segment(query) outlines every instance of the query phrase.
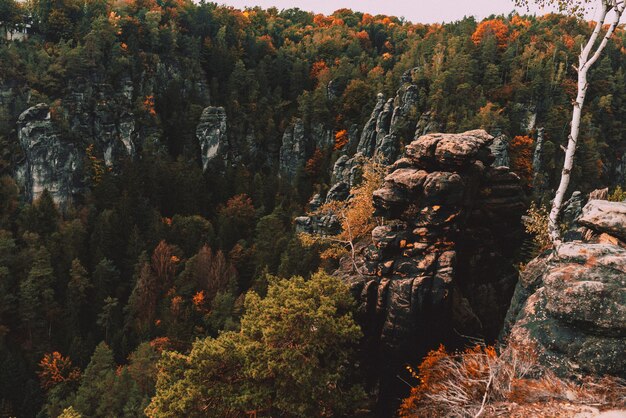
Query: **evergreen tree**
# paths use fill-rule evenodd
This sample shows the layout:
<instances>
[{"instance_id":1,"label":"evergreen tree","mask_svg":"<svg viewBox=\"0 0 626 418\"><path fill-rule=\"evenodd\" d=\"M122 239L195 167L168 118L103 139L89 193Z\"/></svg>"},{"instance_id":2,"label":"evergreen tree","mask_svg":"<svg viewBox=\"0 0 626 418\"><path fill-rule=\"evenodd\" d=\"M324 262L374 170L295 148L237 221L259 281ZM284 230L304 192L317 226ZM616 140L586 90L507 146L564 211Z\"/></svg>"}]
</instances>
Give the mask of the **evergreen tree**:
<instances>
[{"instance_id":1,"label":"evergreen tree","mask_svg":"<svg viewBox=\"0 0 626 418\"><path fill-rule=\"evenodd\" d=\"M44 340L50 341L52 330L52 324L57 308L54 297L54 277L52 268L50 262L50 254L44 247L40 247L34 253L34 257L32 261L32 267L28 273L27 277L20 282L19 291L19 310L21 321L27 332L29 342L38 346Z\"/></svg>"},{"instance_id":2,"label":"evergreen tree","mask_svg":"<svg viewBox=\"0 0 626 418\"><path fill-rule=\"evenodd\" d=\"M227 417L251 410L288 417L336 415L340 416L354 409L363 395L360 387L349 381L351 348L361 334L351 315L352 298L346 286L337 279L318 272L308 282L298 276L287 280L274 279L270 284L267 295L264 299L253 293L247 294L244 314L241 321L241 333L227 332L218 337L197 341L188 356L173 352L166 353L159 365L156 394L146 411L148 415L158 417L206 416Z\"/></svg>"},{"instance_id":3,"label":"evergreen tree","mask_svg":"<svg viewBox=\"0 0 626 418\"><path fill-rule=\"evenodd\" d=\"M112 389L115 378L115 369L116 365L113 358L113 351L103 342L96 347L89 364L82 375L79 388L72 406L83 416L108 416L115 415L115 411L106 411L101 409L101 397Z\"/></svg>"},{"instance_id":4,"label":"evergreen tree","mask_svg":"<svg viewBox=\"0 0 626 418\"><path fill-rule=\"evenodd\" d=\"M68 331L73 334L79 333L85 320L86 309L88 298L88 293L92 285L88 278L87 272L78 259L73 259L70 274L70 279L67 286L65 307L66 311Z\"/></svg>"}]
</instances>

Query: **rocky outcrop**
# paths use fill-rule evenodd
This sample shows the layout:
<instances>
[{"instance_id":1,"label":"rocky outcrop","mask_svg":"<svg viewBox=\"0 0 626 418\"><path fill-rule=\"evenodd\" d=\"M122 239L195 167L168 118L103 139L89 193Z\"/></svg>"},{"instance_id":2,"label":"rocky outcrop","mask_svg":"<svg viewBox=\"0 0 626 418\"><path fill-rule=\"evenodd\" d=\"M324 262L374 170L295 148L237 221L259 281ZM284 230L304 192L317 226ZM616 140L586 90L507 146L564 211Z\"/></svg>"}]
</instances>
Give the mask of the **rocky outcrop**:
<instances>
[{"instance_id":1,"label":"rocky outcrop","mask_svg":"<svg viewBox=\"0 0 626 418\"><path fill-rule=\"evenodd\" d=\"M421 115L416 124L415 133L414 137L418 138L423 135L425 135L432 132L436 132L440 131L439 125L435 118L435 113L431 111L426 111Z\"/></svg>"},{"instance_id":2,"label":"rocky outcrop","mask_svg":"<svg viewBox=\"0 0 626 418\"><path fill-rule=\"evenodd\" d=\"M497 167L499 166L510 167L510 159L508 150L510 139L505 134L499 134L494 140L490 147L491 151L494 156L493 166Z\"/></svg>"},{"instance_id":3,"label":"rocky outcrop","mask_svg":"<svg viewBox=\"0 0 626 418\"><path fill-rule=\"evenodd\" d=\"M18 138L24 154L24 160L18 165L16 178L28 200L36 200L46 188L56 203L64 207L69 202L81 191L81 176L82 156L76 144L63 139L52 120L49 106L42 103L25 110L18 118Z\"/></svg>"},{"instance_id":4,"label":"rocky outcrop","mask_svg":"<svg viewBox=\"0 0 626 418\"><path fill-rule=\"evenodd\" d=\"M508 314L504 334L511 343L527 347L537 353L539 360L564 377L578 377L588 374L626 376L626 358L623 353L626 342L626 251L623 239L626 228L626 203L616 203L591 199L583 209L583 214L577 221L591 230L584 241L569 242L562 245L554 252L539 257L530 262L523 270Z\"/></svg>"},{"instance_id":5,"label":"rocky outcrop","mask_svg":"<svg viewBox=\"0 0 626 418\"><path fill-rule=\"evenodd\" d=\"M316 149L327 149L331 147L334 141L332 131L321 124L314 124L308 127L304 124L303 120L298 118L285 130L282 138L282 142L279 153L279 172L281 177L286 179L292 183L295 181L297 173L305 166L306 162L313 154Z\"/></svg>"},{"instance_id":6,"label":"rocky outcrop","mask_svg":"<svg viewBox=\"0 0 626 418\"><path fill-rule=\"evenodd\" d=\"M301 119L297 119L294 123L287 128L283 135L280 151L279 164L279 170L282 176L293 182L299 169L304 166L308 153L308 139L305 133L304 123Z\"/></svg>"},{"instance_id":7,"label":"rocky outcrop","mask_svg":"<svg viewBox=\"0 0 626 418\"><path fill-rule=\"evenodd\" d=\"M521 240L520 216L524 208L522 188L518 177L505 167L492 167L493 157L489 147L494 139L484 131L479 130L456 134L432 134L423 136L406 146L406 156L393 164L382 188L374 192L373 199L377 214L387 219L387 224L373 229L371 241L362 243L356 259L345 258L338 272L350 286L360 306L360 321L364 329L368 355L381 357L380 363L389 367L375 372L381 388L389 388L390 393L380 395L388 399L397 395L397 374L402 372L404 364L417 361L425 352L441 343L453 346L462 340L461 335L481 336L488 340L496 337L502 324L517 278L516 270L508 260Z\"/></svg>"},{"instance_id":8,"label":"rocky outcrop","mask_svg":"<svg viewBox=\"0 0 626 418\"><path fill-rule=\"evenodd\" d=\"M369 119L366 123L361 134L360 141L357 148L357 152L367 156L372 156L375 148L377 135L378 135L378 120L385 104L384 94L378 92L377 101Z\"/></svg>"},{"instance_id":9,"label":"rocky outcrop","mask_svg":"<svg viewBox=\"0 0 626 418\"><path fill-rule=\"evenodd\" d=\"M578 219L578 223L591 229L599 233L605 233L613 236L621 240L626 241L626 204L621 202L611 202L604 200L590 200L585 206L582 211L582 215Z\"/></svg>"},{"instance_id":10,"label":"rocky outcrop","mask_svg":"<svg viewBox=\"0 0 626 418\"><path fill-rule=\"evenodd\" d=\"M24 111L17 120L18 138L25 157L23 162L16 167L16 178L21 185L27 200L36 199L43 189L48 189L56 202L63 206L84 191L82 165L86 156L85 149L92 145L94 157L101 159L110 170L115 171L121 166L121 162L128 158L134 159L141 144L136 127L136 119L133 113L134 89L130 79L124 80L117 86L101 82L95 76L89 79L77 77L68 83L67 93L52 106L39 104Z\"/></svg>"},{"instance_id":11,"label":"rocky outcrop","mask_svg":"<svg viewBox=\"0 0 626 418\"><path fill-rule=\"evenodd\" d=\"M209 106L204 109L196 129L196 136L200 145L203 170L207 170L211 161L218 160L225 162L228 157L227 126L227 117L224 107L219 107Z\"/></svg>"},{"instance_id":12,"label":"rocky outcrop","mask_svg":"<svg viewBox=\"0 0 626 418\"><path fill-rule=\"evenodd\" d=\"M413 137L419 118L419 94L418 87L413 83L412 78L413 69L404 73L401 86L394 97L385 101L384 96L379 93L377 97L377 101L369 119L363 129L357 152L366 157L371 157L378 154L382 160L391 163L396 159L402 148L404 139Z\"/></svg>"},{"instance_id":13,"label":"rocky outcrop","mask_svg":"<svg viewBox=\"0 0 626 418\"><path fill-rule=\"evenodd\" d=\"M382 93L378 93L376 104L362 131L355 153L351 156L345 154L339 157L334 166L331 181L331 186L327 195L326 201L347 199L350 195L350 190L360 182L362 173L362 165L367 158L376 157L379 162L390 164L397 158L404 145L404 140L413 136L419 117L418 105L419 101L419 94L417 86L413 84L412 77L413 70L406 71L402 77L402 85L394 98L385 99ZM291 136L287 136L288 144L292 142Z\"/></svg>"},{"instance_id":14,"label":"rocky outcrop","mask_svg":"<svg viewBox=\"0 0 626 418\"><path fill-rule=\"evenodd\" d=\"M135 130L135 118L132 111L133 105L133 86L131 80L125 80L120 87L116 88L112 85L79 78L70 83L67 96L62 100L63 108L63 117L66 121L68 130L63 137L74 137L84 144L94 144L97 154L101 156L107 166L114 170L124 158L135 158L137 146L137 134Z\"/></svg>"}]
</instances>

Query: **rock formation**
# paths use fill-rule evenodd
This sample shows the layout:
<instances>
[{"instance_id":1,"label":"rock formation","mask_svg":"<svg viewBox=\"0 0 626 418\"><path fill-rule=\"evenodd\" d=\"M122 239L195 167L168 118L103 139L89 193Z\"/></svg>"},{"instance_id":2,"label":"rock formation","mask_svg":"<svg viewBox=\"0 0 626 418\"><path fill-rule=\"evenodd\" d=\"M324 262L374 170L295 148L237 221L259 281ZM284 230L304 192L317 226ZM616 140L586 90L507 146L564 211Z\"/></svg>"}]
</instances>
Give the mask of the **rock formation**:
<instances>
[{"instance_id":1,"label":"rock formation","mask_svg":"<svg viewBox=\"0 0 626 418\"><path fill-rule=\"evenodd\" d=\"M279 168L281 175L290 180L294 180L299 169L304 166L308 153L307 151L308 141L306 137L304 124L301 119L297 119L294 123L287 128L283 135L281 149L280 147Z\"/></svg>"},{"instance_id":2,"label":"rock formation","mask_svg":"<svg viewBox=\"0 0 626 418\"><path fill-rule=\"evenodd\" d=\"M63 139L52 120L49 106L42 103L25 110L18 118L18 138L24 154L24 160L18 165L16 178L28 200L36 200L46 188L58 205L65 206L76 195L81 191L81 174L79 169L82 165L82 157L76 144Z\"/></svg>"},{"instance_id":3,"label":"rock formation","mask_svg":"<svg viewBox=\"0 0 626 418\"><path fill-rule=\"evenodd\" d=\"M626 376L626 357L623 350L626 345L626 233L626 203L616 203L591 199L584 208L578 223L590 229L587 240L563 243L555 252L536 258L525 267L520 277L507 318L507 326L504 333L512 343L527 347L537 353L539 360L564 377L578 377L588 374Z\"/></svg>"},{"instance_id":4,"label":"rock formation","mask_svg":"<svg viewBox=\"0 0 626 418\"><path fill-rule=\"evenodd\" d=\"M404 139L412 137L420 117L419 112L419 94L418 87L412 82L412 75L413 69L404 73L402 77L402 85L398 90L395 97L385 101L384 96L379 93L377 97L377 102L369 119L363 129L357 152L366 157L371 157L375 155L380 155L381 159L389 163L394 162L402 148Z\"/></svg>"},{"instance_id":5,"label":"rock formation","mask_svg":"<svg viewBox=\"0 0 626 418\"><path fill-rule=\"evenodd\" d=\"M376 143L376 139L378 132L378 119L385 105L384 95L380 92L377 96L377 102L371 114L362 131L360 141L358 145L357 152L369 156L373 155Z\"/></svg>"},{"instance_id":6,"label":"rock formation","mask_svg":"<svg viewBox=\"0 0 626 418\"><path fill-rule=\"evenodd\" d=\"M309 127L305 126L303 120L298 118L284 132L279 153L279 172L282 177L293 183L299 170L305 167L306 162L313 154L316 149L326 149L331 148L334 140L332 132L321 124L314 124Z\"/></svg>"},{"instance_id":7,"label":"rock formation","mask_svg":"<svg viewBox=\"0 0 626 418\"><path fill-rule=\"evenodd\" d=\"M578 219L578 223L588 228L601 234L607 234L613 236L622 241L626 241L626 204L622 202L611 202L604 200L590 200L583 209L581 215Z\"/></svg>"},{"instance_id":8,"label":"rock formation","mask_svg":"<svg viewBox=\"0 0 626 418\"><path fill-rule=\"evenodd\" d=\"M456 134L431 134L420 137L406 147L406 156L393 164L382 188L374 192L373 199L376 211L387 219L387 224L374 229L371 241L362 243L355 264L350 257L345 258L338 273L349 283L360 305L360 320L365 332L366 350L369 356L381 357L380 363L388 367L372 373L378 377L381 390L388 388L390 392L381 394L382 399L396 396L399 385L396 376L407 362L417 361L428 350L442 343L454 346L466 335L494 339L500 330L517 278L516 270L509 261L521 239L519 221L523 208L523 193L518 176L505 167L490 167L494 159L489 147L493 138L484 131L479 130Z\"/></svg>"},{"instance_id":9,"label":"rock formation","mask_svg":"<svg viewBox=\"0 0 626 418\"><path fill-rule=\"evenodd\" d=\"M207 169L210 162L217 158L222 159L223 162L227 160L228 145L227 140L227 116L223 107L219 107L209 106L204 109L196 129L196 136L200 145L203 170Z\"/></svg>"},{"instance_id":10,"label":"rock formation","mask_svg":"<svg viewBox=\"0 0 626 418\"><path fill-rule=\"evenodd\" d=\"M506 167L510 167L510 159L508 150L509 146L510 140L506 135L500 133L494 140L490 148L493 155L495 159L493 165L495 167L502 166Z\"/></svg>"},{"instance_id":11,"label":"rock formation","mask_svg":"<svg viewBox=\"0 0 626 418\"><path fill-rule=\"evenodd\" d=\"M95 83L82 78L71 81L67 96L63 101L64 116L67 120L69 136L76 138L83 144L94 144L98 153L108 167L115 168L125 157L135 158L137 145L136 143L135 118L132 111L133 86L131 80L126 80L119 89L115 89L112 85L104 83Z\"/></svg>"},{"instance_id":12,"label":"rock formation","mask_svg":"<svg viewBox=\"0 0 626 418\"><path fill-rule=\"evenodd\" d=\"M63 206L83 191L82 176L82 166L85 155L85 149L93 144L96 157L101 158L109 169L115 170L125 158L135 158L137 150L137 133L135 129L135 117L132 112L133 104L133 84L127 79L117 91L111 84L93 82L80 78L71 82L66 95L61 102L63 106L55 106L53 110L49 105L41 103L23 111L17 121L18 139L25 157L21 164L16 167L16 178L28 200L36 199L44 189L48 189L56 202ZM55 113L56 117L51 117L51 113Z\"/></svg>"}]
</instances>

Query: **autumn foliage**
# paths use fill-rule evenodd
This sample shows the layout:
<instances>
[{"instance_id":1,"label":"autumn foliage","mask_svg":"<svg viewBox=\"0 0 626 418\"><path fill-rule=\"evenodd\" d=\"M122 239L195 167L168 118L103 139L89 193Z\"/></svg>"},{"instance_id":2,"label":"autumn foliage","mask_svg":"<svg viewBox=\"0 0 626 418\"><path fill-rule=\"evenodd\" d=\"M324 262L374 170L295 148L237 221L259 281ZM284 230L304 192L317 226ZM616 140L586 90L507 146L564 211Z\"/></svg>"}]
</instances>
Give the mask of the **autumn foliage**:
<instances>
[{"instance_id":1,"label":"autumn foliage","mask_svg":"<svg viewBox=\"0 0 626 418\"><path fill-rule=\"evenodd\" d=\"M313 79L318 79L321 73L328 70L328 67L325 61L321 60L313 63L310 73L310 77Z\"/></svg>"},{"instance_id":2,"label":"autumn foliage","mask_svg":"<svg viewBox=\"0 0 626 418\"><path fill-rule=\"evenodd\" d=\"M324 155L320 149L316 148L313 154L310 159L308 159L305 165L305 171L309 176L314 177L318 176L322 167L323 162L324 158Z\"/></svg>"},{"instance_id":3,"label":"autumn foliage","mask_svg":"<svg viewBox=\"0 0 626 418\"><path fill-rule=\"evenodd\" d=\"M176 254L175 256L175 249L163 240L161 240L155 249L151 258L151 265L155 274L162 286L168 286L171 282L174 276L178 264L180 260Z\"/></svg>"},{"instance_id":4,"label":"autumn foliage","mask_svg":"<svg viewBox=\"0 0 626 418\"><path fill-rule=\"evenodd\" d=\"M532 184L533 176L533 169L532 165L533 157L534 142L532 138L528 136L515 136L511 142L509 151L510 153L511 169L519 175L525 185L529 186Z\"/></svg>"},{"instance_id":5,"label":"autumn foliage","mask_svg":"<svg viewBox=\"0 0 626 418\"><path fill-rule=\"evenodd\" d=\"M320 255L321 259L339 258L349 252L354 252L354 245L358 240L368 236L375 227L381 224L382 220L373 216L374 209L372 201L372 193L381 186L386 172L386 166L375 159L362 161L363 174L361 183L351 189L351 197L345 201L333 201L325 203L315 213L319 215L333 214L338 217L341 225L341 232L335 236L323 237L315 235L301 234L300 239L305 246L309 246L315 243L321 243L328 246Z\"/></svg>"},{"instance_id":6,"label":"autumn foliage","mask_svg":"<svg viewBox=\"0 0 626 418\"><path fill-rule=\"evenodd\" d=\"M486 20L480 23L471 37L474 44L479 45L485 37L490 34L495 36L497 44L499 48L506 48L509 38L509 28L501 19L493 19L491 20Z\"/></svg>"},{"instance_id":7,"label":"autumn foliage","mask_svg":"<svg viewBox=\"0 0 626 418\"><path fill-rule=\"evenodd\" d=\"M335 150L340 150L344 148L348 143L349 141L349 137L347 131L348 130L341 130L335 133L334 151Z\"/></svg>"},{"instance_id":8,"label":"autumn foliage","mask_svg":"<svg viewBox=\"0 0 626 418\"><path fill-rule=\"evenodd\" d=\"M38 374L41 386L45 389L50 389L60 383L76 381L80 376L80 370L72 365L70 358L62 356L59 352L55 351L55 352L45 354L39 363L39 369Z\"/></svg>"},{"instance_id":9,"label":"autumn foliage","mask_svg":"<svg viewBox=\"0 0 626 418\"><path fill-rule=\"evenodd\" d=\"M407 367L418 383L402 403L398 413L401 418L429 418L453 416L463 417L500 416L494 412L503 408L510 412L512 407L523 409L524 404L540 403L546 405L550 403L566 402L570 404L608 406L618 405L622 401L626 389L623 382L615 378L585 378L581 383L560 379L550 370L539 364L535 351L529 347L507 347L500 353L493 347L478 344L459 352L448 352L443 345L428 354L419 366L417 373ZM557 416L547 412L545 416ZM530 416L522 412L521 416Z\"/></svg>"},{"instance_id":10,"label":"autumn foliage","mask_svg":"<svg viewBox=\"0 0 626 418\"><path fill-rule=\"evenodd\" d=\"M147 112L152 116L156 116L155 104L155 100L153 95L150 95L146 96L143 102L144 107Z\"/></svg>"}]
</instances>

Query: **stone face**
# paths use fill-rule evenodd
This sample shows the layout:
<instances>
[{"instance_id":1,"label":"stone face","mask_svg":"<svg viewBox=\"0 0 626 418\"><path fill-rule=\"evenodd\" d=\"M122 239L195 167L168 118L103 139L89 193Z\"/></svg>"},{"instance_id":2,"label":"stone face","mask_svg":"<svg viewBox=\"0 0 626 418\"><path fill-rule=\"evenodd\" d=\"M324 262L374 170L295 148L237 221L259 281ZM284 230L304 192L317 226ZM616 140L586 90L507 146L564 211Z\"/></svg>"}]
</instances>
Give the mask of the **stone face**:
<instances>
[{"instance_id":1,"label":"stone face","mask_svg":"<svg viewBox=\"0 0 626 418\"><path fill-rule=\"evenodd\" d=\"M26 195L29 200L36 200L46 188L56 203L63 206L70 202L80 191L82 186L79 169L82 165L82 156L75 144L61 139L61 135L51 119L50 109L47 105L42 103L28 109L21 114L18 119L18 139L23 150L25 158L18 167L16 175L18 181L22 186Z\"/></svg>"},{"instance_id":2,"label":"stone face","mask_svg":"<svg viewBox=\"0 0 626 418\"><path fill-rule=\"evenodd\" d=\"M419 139L419 137L430 133L439 131L439 126L435 119L435 114L430 111L425 111L420 117L417 122L414 137Z\"/></svg>"},{"instance_id":3,"label":"stone face","mask_svg":"<svg viewBox=\"0 0 626 418\"><path fill-rule=\"evenodd\" d=\"M303 120L297 119L294 124L289 127L283 134L282 143L280 150L279 170L282 175L291 180L295 179L296 174L299 168L302 167L306 160L307 150L307 146Z\"/></svg>"},{"instance_id":4,"label":"stone face","mask_svg":"<svg viewBox=\"0 0 626 418\"><path fill-rule=\"evenodd\" d=\"M582 193L579 191L574 191L569 199L563 205L563 212L562 217L564 222L569 225L574 224L577 219L579 218L582 213L582 209L584 200Z\"/></svg>"},{"instance_id":5,"label":"stone face","mask_svg":"<svg viewBox=\"0 0 626 418\"><path fill-rule=\"evenodd\" d=\"M489 149L492 137L483 131L471 131L461 134L431 134L418 138L406 147L407 156L392 164L381 188L373 192L373 204L377 214L384 217L388 223L374 229L371 238L359 244L356 258L346 257L337 273L350 285L359 304L360 322L364 329L366 345L364 351L385 357L386 369L378 372L381 399L394 398L398 377L405 364L418 362L421 356L441 343L451 347L462 344L464 334L494 339L500 331L517 278L516 270L508 260L517 249L523 236L520 220L524 207L520 179L505 167L491 168L493 159Z\"/></svg>"},{"instance_id":6,"label":"stone face","mask_svg":"<svg viewBox=\"0 0 626 418\"><path fill-rule=\"evenodd\" d=\"M339 182L334 185L328 192L327 197L327 202L334 201L342 201L346 200L349 196L350 192L350 188L348 184L344 182Z\"/></svg>"},{"instance_id":7,"label":"stone face","mask_svg":"<svg viewBox=\"0 0 626 418\"><path fill-rule=\"evenodd\" d=\"M604 232L617 237L622 240L626 240L626 203L622 202L611 202L603 200L590 200L585 206L582 211L582 215L578 219L578 223L601 233Z\"/></svg>"},{"instance_id":8,"label":"stone face","mask_svg":"<svg viewBox=\"0 0 626 418\"><path fill-rule=\"evenodd\" d=\"M411 168L400 168L392 172L392 173L385 177L385 182L390 183L398 187L404 188L405 190L413 192L419 191L424 184L428 175L427 171Z\"/></svg>"},{"instance_id":9,"label":"stone face","mask_svg":"<svg viewBox=\"0 0 626 418\"><path fill-rule=\"evenodd\" d=\"M626 359L622 353L626 344L626 249L610 243L569 242L561 245L554 254L544 255L530 262L521 275L507 318L504 333L512 343L528 347L537 352L539 360L561 375L567 377L591 374L601 375L610 374L622 377L626 375ZM593 225L607 225L597 212ZM611 202L591 201L594 208ZM611 212L604 212L607 217L612 217Z\"/></svg>"},{"instance_id":10,"label":"stone face","mask_svg":"<svg viewBox=\"0 0 626 418\"><path fill-rule=\"evenodd\" d=\"M57 203L63 206L84 192L83 175L82 166L86 156L85 150L90 147L92 155L103 162L110 171L117 172L124 160L135 158L137 151L142 145L141 138L147 137L148 124L144 124L144 137L137 132L133 107L133 85L130 79L121 80L119 85L114 86L92 78L78 77L69 81L64 96L60 99L61 106L56 105L52 110L47 104L39 104L24 111L17 123L18 138L25 157L24 161L16 167L16 178L23 189L26 199L36 199L43 189L48 189Z\"/></svg>"},{"instance_id":11,"label":"stone face","mask_svg":"<svg viewBox=\"0 0 626 418\"><path fill-rule=\"evenodd\" d=\"M199 122L196 128L196 136L199 142L201 150L201 155L203 170L207 169L210 162L216 159L220 159L224 161L227 159L228 146L227 137L227 117L224 107L219 107L209 106L204 109Z\"/></svg>"}]
</instances>

